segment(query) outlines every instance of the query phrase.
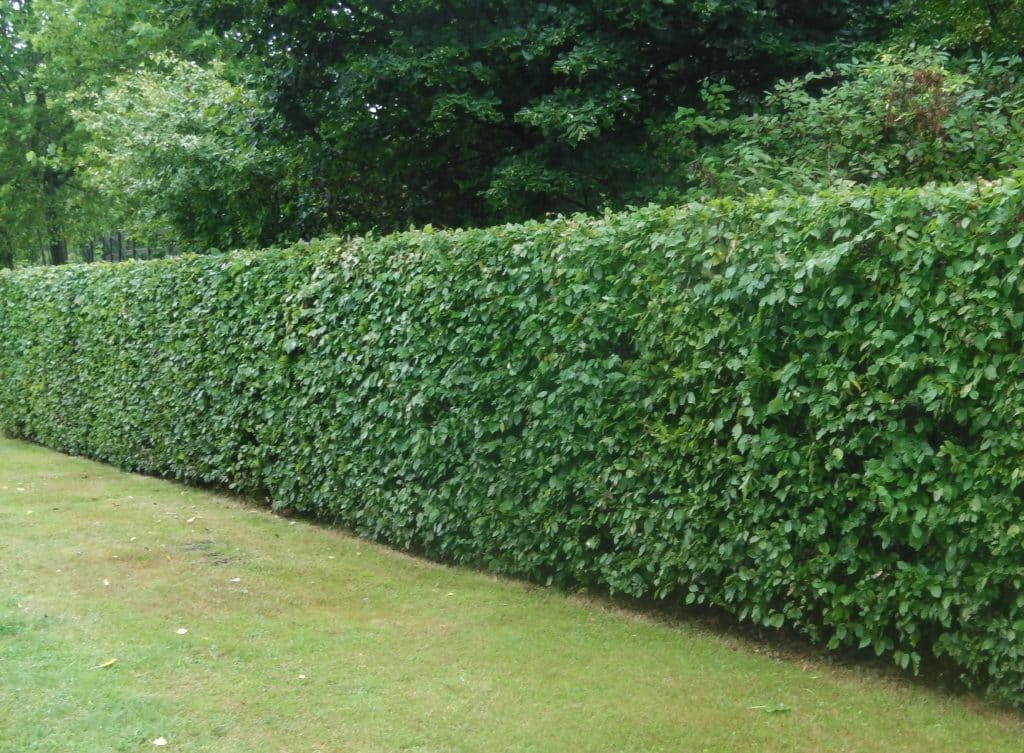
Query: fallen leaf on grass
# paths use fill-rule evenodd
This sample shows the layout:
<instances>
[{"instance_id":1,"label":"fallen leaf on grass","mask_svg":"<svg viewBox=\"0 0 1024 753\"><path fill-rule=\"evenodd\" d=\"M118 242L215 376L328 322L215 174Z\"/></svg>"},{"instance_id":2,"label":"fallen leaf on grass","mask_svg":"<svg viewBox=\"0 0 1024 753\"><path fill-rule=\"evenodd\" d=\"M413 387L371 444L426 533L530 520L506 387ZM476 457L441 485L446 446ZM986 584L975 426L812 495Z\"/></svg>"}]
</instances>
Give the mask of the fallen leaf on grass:
<instances>
[{"instance_id":1,"label":"fallen leaf on grass","mask_svg":"<svg viewBox=\"0 0 1024 753\"><path fill-rule=\"evenodd\" d=\"M792 707L787 706L786 704L778 703L773 703L775 704L761 705L749 707L752 710L762 710L766 713L772 714L783 713L792 711Z\"/></svg>"},{"instance_id":2,"label":"fallen leaf on grass","mask_svg":"<svg viewBox=\"0 0 1024 753\"><path fill-rule=\"evenodd\" d=\"M92 669L104 669L112 666L119 661L117 658L113 658L91 668Z\"/></svg>"}]
</instances>

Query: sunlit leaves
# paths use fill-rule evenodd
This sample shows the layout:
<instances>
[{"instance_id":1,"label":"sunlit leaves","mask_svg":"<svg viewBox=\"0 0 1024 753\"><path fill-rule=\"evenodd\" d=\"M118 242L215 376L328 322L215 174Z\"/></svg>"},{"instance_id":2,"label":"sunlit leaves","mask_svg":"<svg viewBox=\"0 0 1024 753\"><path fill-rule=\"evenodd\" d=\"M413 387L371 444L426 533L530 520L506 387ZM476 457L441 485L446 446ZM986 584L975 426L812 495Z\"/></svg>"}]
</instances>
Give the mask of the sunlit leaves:
<instances>
[{"instance_id":1,"label":"sunlit leaves","mask_svg":"<svg viewBox=\"0 0 1024 753\"><path fill-rule=\"evenodd\" d=\"M120 210L120 226L141 238L163 237L180 248L202 250L256 245L273 239L278 223L278 184L284 171L284 156L260 140L259 134L270 118L256 93L224 79L222 65L202 66L164 56L155 58L147 68L117 80L117 84L79 110L76 116L92 137L85 154L86 177L90 186Z\"/></svg>"}]
</instances>

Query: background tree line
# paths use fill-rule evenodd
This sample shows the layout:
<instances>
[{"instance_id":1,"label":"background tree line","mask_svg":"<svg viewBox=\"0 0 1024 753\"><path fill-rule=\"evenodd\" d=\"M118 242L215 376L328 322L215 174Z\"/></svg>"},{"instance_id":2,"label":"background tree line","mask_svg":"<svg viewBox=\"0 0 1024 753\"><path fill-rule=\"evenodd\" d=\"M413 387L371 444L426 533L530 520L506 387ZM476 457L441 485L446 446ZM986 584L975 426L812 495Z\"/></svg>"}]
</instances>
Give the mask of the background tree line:
<instances>
[{"instance_id":1,"label":"background tree line","mask_svg":"<svg viewBox=\"0 0 1024 753\"><path fill-rule=\"evenodd\" d=\"M864 182L903 184L997 177L1024 158L1024 63L1024 2L972 0L849 0L816 4L786 0L586 0L563 3L467 0L320 2L298 0L0 0L0 264L67 261L88 240L117 229L152 243L199 251L280 243L330 233L386 232L412 225L465 226L761 191L804 192Z\"/></svg>"}]
</instances>

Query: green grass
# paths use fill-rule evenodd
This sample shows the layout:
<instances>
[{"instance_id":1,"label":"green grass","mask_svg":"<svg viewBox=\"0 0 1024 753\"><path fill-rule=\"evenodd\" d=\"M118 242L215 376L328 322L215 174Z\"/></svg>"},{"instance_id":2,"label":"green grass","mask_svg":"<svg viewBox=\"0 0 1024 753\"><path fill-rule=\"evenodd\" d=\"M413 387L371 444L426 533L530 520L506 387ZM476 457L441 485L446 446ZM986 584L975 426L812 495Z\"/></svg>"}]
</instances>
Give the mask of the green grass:
<instances>
[{"instance_id":1,"label":"green grass","mask_svg":"<svg viewBox=\"0 0 1024 753\"><path fill-rule=\"evenodd\" d=\"M164 737L167 750L262 753L560 751L684 752L1022 751L1024 718L866 667L844 667L813 655L781 657L768 646L717 633L698 623L675 623L618 609L604 601L570 596L473 572L431 564L304 521L291 521L218 495L136 475L0 438L0 750L4 753L154 751L153 739Z\"/></svg>"}]
</instances>

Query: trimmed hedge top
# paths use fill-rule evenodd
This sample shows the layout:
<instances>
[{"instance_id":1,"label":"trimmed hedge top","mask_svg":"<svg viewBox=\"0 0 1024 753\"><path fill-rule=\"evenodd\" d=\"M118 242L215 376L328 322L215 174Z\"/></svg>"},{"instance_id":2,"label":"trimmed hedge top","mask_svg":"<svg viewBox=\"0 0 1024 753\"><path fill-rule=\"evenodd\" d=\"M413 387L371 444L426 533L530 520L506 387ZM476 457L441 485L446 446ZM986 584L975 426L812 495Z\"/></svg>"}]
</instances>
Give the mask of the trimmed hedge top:
<instances>
[{"instance_id":1,"label":"trimmed hedge top","mask_svg":"<svg viewBox=\"0 0 1024 753\"><path fill-rule=\"evenodd\" d=\"M339 522L361 534L441 558L544 581L716 605L763 626L792 628L831 645L871 646L906 668L927 651L947 655L960 666L966 681L1017 703L1024 701L1024 500L1024 358L1020 349L1024 312L1023 202L1020 177L999 182L908 191L864 190L797 200L765 198L468 231L420 232L346 242L327 240L282 250L115 265L32 270L0 275L0 426L8 433L135 470L230 487Z\"/></svg>"}]
</instances>

